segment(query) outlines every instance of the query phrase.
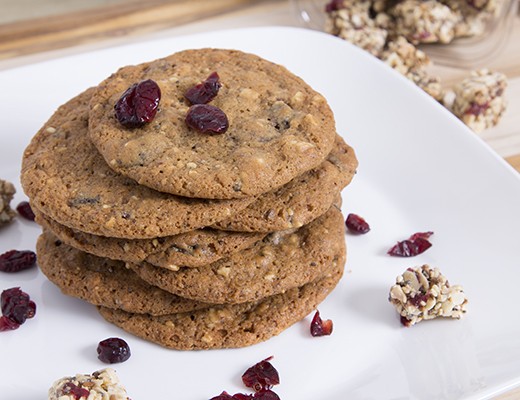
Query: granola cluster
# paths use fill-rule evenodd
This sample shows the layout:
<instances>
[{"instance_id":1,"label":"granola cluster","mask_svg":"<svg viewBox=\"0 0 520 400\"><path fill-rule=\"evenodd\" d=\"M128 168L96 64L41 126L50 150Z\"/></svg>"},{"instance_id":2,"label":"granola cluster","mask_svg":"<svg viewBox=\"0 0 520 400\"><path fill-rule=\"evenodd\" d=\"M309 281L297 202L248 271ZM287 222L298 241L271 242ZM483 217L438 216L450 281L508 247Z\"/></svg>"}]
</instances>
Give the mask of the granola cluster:
<instances>
[{"instance_id":1,"label":"granola cluster","mask_svg":"<svg viewBox=\"0 0 520 400\"><path fill-rule=\"evenodd\" d=\"M112 400L130 400L125 389L121 386L118 378L114 370L109 368L94 372L90 375L82 374L78 374L73 377L67 377L57 380L49 390L48 396L48 400Z\"/></svg>"},{"instance_id":2,"label":"granola cluster","mask_svg":"<svg viewBox=\"0 0 520 400\"><path fill-rule=\"evenodd\" d=\"M425 53L406 40L402 35L387 44L386 48L381 55L381 60L399 72L425 91L438 101L442 101L444 94L442 86L438 77L430 75L427 71L427 66L432 63Z\"/></svg>"},{"instance_id":3,"label":"granola cluster","mask_svg":"<svg viewBox=\"0 0 520 400\"><path fill-rule=\"evenodd\" d=\"M488 72L482 75L480 71L474 72L471 78L463 81L451 92L444 90L439 78L431 74L428 68L432 63L425 53L415 46L426 43L449 43L457 38L481 35L485 30L486 24L500 9L503 0L331 0L326 7L327 16L325 30L354 44L371 53L408 78L438 101L442 103L470 127L477 132L497 124L505 109L506 104L502 95L506 84L504 74ZM496 92L499 85L502 89L500 94L482 102L482 94ZM476 116L477 105L485 104L485 110L479 108ZM468 105L475 105L468 113ZM476 88L475 80L479 81ZM475 89L468 89L469 85Z\"/></svg>"},{"instance_id":4,"label":"granola cluster","mask_svg":"<svg viewBox=\"0 0 520 400\"><path fill-rule=\"evenodd\" d=\"M447 317L459 319L466 311L467 300L462 287L457 285L451 286L445 276L443 276L437 268L432 268L426 264L420 267L407 269L404 273L396 278L396 284L391 287L389 296L389 300L395 307L397 311L401 316L401 322L407 326L411 326L423 320L433 319L439 317Z\"/></svg>"},{"instance_id":5,"label":"granola cluster","mask_svg":"<svg viewBox=\"0 0 520 400\"><path fill-rule=\"evenodd\" d=\"M11 183L0 179L0 227L1 227L9 223L15 216L15 212L10 208L10 203L16 191L14 185Z\"/></svg>"},{"instance_id":6,"label":"granola cluster","mask_svg":"<svg viewBox=\"0 0 520 400\"><path fill-rule=\"evenodd\" d=\"M496 125L506 108L506 101L503 94L507 86L507 81L504 74L490 71L486 69L483 69L478 71L474 71L469 78L465 79L454 87L455 98L450 110L467 125L475 131L479 132Z\"/></svg>"}]
</instances>

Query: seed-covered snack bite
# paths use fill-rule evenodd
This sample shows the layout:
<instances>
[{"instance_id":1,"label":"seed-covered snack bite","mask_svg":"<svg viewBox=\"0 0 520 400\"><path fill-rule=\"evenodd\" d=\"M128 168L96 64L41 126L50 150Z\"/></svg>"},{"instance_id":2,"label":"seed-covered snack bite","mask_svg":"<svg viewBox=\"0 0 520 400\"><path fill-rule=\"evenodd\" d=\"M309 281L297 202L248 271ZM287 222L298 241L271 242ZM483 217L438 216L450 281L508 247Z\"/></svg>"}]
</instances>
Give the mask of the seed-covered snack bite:
<instances>
[{"instance_id":1,"label":"seed-covered snack bite","mask_svg":"<svg viewBox=\"0 0 520 400\"><path fill-rule=\"evenodd\" d=\"M455 37L456 30L455 27L459 19L457 15L447 6L438 1L434 0L420 1L422 0L405 0L400 2L391 9L390 13L395 20L395 34L405 36L408 40L414 44L425 43L450 43Z\"/></svg>"},{"instance_id":2,"label":"seed-covered snack bite","mask_svg":"<svg viewBox=\"0 0 520 400\"><path fill-rule=\"evenodd\" d=\"M423 320L433 319L439 317L447 317L459 319L466 311L467 299L461 286L457 285L451 286L445 276L443 276L437 268L432 268L426 264L422 266L414 268L409 268L401 275L396 278L396 284L391 287L390 291L389 300L395 307L397 311L401 316L401 323L406 326L411 326Z\"/></svg>"},{"instance_id":3,"label":"seed-covered snack bite","mask_svg":"<svg viewBox=\"0 0 520 400\"><path fill-rule=\"evenodd\" d=\"M77 374L72 377L65 377L56 381L48 391L48 400L130 400L125 389L121 384L114 370L110 368L106 368L92 373L93 374Z\"/></svg>"},{"instance_id":4,"label":"seed-covered snack bite","mask_svg":"<svg viewBox=\"0 0 520 400\"><path fill-rule=\"evenodd\" d=\"M6 225L15 217L15 213L10 206L10 202L15 194L16 190L13 184L7 181L0 179L0 227Z\"/></svg>"},{"instance_id":5,"label":"seed-covered snack bite","mask_svg":"<svg viewBox=\"0 0 520 400\"><path fill-rule=\"evenodd\" d=\"M379 57L384 48L387 39L388 33L384 26L388 18L381 19L371 18L371 5L369 1L346 0L341 2L337 1L329 4L326 22L325 31L348 41L378 57Z\"/></svg>"},{"instance_id":6,"label":"seed-covered snack bite","mask_svg":"<svg viewBox=\"0 0 520 400\"><path fill-rule=\"evenodd\" d=\"M444 93L439 78L429 73L427 68L430 64L430 60L424 52L413 45L403 36L398 36L395 40L389 41L381 56L381 60L406 77L438 101L442 100Z\"/></svg>"},{"instance_id":7,"label":"seed-covered snack bite","mask_svg":"<svg viewBox=\"0 0 520 400\"><path fill-rule=\"evenodd\" d=\"M506 109L507 103L504 96L504 92L507 86L507 81L504 74L483 69L477 71L473 71L470 77L465 79L454 87L455 99L452 108L453 113L457 116L467 125L476 132L480 132L497 124Z\"/></svg>"},{"instance_id":8,"label":"seed-covered snack bite","mask_svg":"<svg viewBox=\"0 0 520 400\"><path fill-rule=\"evenodd\" d=\"M442 88L439 77L432 74L428 69L430 61L424 52L415 46L425 43L450 43L456 38L480 36L484 33L491 19L499 14L504 4L504 0L429 0L425 1L415 0L369 0L365 1L347 0L331 0L325 7L326 16L325 31L348 41L368 51L402 74L438 101L442 103L476 132L496 125L505 109L505 103L501 95L497 95L495 100L474 101L474 95L468 87L476 85L471 81L480 74L480 84L485 80L488 87L505 87L505 77L501 74L478 73L456 85L457 105L453 105L452 92Z\"/></svg>"},{"instance_id":9,"label":"seed-covered snack bite","mask_svg":"<svg viewBox=\"0 0 520 400\"><path fill-rule=\"evenodd\" d=\"M96 89L90 104L89 121L89 136L112 169L154 189L182 196L212 199L242 198L257 195L281 186L302 173L318 166L332 149L336 132L333 114L325 99L302 80L283 67L254 55L234 50L201 49L181 51L165 58L134 66L124 67L101 83ZM125 129L114 116L113 107L123 93L131 84L152 78L161 89L161 101L153 121L138 128ZM208 79L213 71L218 74L220 87L210 104L193 105L184 95L192 88ZM229 123L227 130L221 117L207 122L203 114L193 118L193 110L214 110L214 106L224 113ZM206 122L212 127L205 133Z\"/></svg>"}]
</instances>

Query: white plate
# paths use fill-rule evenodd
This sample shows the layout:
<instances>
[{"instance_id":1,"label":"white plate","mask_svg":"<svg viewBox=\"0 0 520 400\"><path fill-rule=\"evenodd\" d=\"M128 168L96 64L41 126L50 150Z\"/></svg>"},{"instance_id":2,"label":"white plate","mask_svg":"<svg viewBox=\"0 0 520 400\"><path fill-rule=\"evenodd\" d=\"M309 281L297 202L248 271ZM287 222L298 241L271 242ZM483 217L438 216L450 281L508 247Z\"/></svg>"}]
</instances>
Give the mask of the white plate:
<instances>
[{"instance_id":1,"label":"white plate","mask_svg":"<svg viewBox=\"0 0 520 400\"><path fill-rule=\"evenodd\" d=\"M344 212L357 212L369 221L373 230L365 236L347 235L349 254L346 276L331 296L319 307L324 317L334 319L334 333L331 337L313 338L308 334L309 317L268 342L243 349L193 352L169 351L134 337L105 322L90 305L63 295L36 270L11 275L0 274L0 288L20 286L34 298L38 306L37 316L16 331L0 334L0 391L2 400L44 399L48 388L56 378L80 372L91 372L105 366L95 358L97 342L112 335L126 338L132 348L132 358L114 367L134 400L181 398L185 400L208 399L226 389L230 393L245 391L239 377L247 367L272 354L282 382L275 390L282 399L422 399L485 399L520 383L520 321L518 317L520 269L520 177L454 117L416 87L373 58L342 41L317 32L288 28L256 28L153 41L63 58L0 73L1 176L17 183L19 189L14 204L24 198L18 182L21 154L33 134L61 103L107 76L118 67L164 56L181 49L209 46L247 50L288 67L325 95L335 112L338 130L356 150L360 161L358 176L344 192ZM426 322L404 329L386 297L395 277L408 267L425 263L439 267L453 283L462 283L470 299L469 312L462 320L438 320ZM418 257L407 259L391 258L384 253L388 247L413 233L433 229L433 247ZM20 219L0 233L0 253L13 248L33 248L39 229Z\"/></svg>"}]
</instances>

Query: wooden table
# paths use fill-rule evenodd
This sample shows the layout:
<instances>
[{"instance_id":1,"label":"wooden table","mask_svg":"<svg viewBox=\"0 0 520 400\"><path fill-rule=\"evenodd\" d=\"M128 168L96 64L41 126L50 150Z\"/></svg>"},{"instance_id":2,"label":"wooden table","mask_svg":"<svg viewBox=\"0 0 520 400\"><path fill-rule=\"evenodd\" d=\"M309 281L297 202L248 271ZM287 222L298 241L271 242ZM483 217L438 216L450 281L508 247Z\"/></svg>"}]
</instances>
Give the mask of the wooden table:
<instances>
[{"instance_id":1,"label":"wooden table","mask_svg":"<svg viewBox=\"0 0 520 400\"><path fill-rule=\"evenodd\" d=\"M0 70L85 51L145 40L229 28L269 25L302 26L288 0L70 0L66 2L55 0L27 0L23 2L14 2L6 6L0 19ZM488 67L507 74L509 82L507 93L509 104L507 112L498 126L478 135L520 173L520 17L515 18L512 37L503 53L492 62ZM456 69L437 66L432 71L441 76L445 84L450 85L468 74L467 70ZM498 396L496 400L509 400L520 399L520 387Z\"/></svg>"}]
</instances>

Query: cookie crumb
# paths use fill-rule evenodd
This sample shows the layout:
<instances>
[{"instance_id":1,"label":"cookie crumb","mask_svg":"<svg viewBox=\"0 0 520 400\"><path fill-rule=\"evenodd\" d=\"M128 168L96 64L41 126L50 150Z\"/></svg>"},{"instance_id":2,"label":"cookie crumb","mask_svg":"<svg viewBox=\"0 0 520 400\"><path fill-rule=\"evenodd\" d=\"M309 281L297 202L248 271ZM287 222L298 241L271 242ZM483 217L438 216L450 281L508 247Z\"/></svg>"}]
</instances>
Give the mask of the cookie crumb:
<instances>
[{"instance_id":1,"label":"cookie crumb","mask_svg":"<svg viewBox=\"0 0 520 400\"><path fill-rule=\"evenodd\" d=\"M10 204L11 200L12 200L16 190L13 184L7 181L0 179L0 227L8 224L15 217L16 213L11 209Z\"/></svg>"},{"instance_id":2,"label":"cookie crumb","mask_svg":"<svg viewBox=\"0 0 520 400\"><path fill-rule=\"evenodd\" d=\"M90 375L84 374L77 374L73 377L65 377L57 380L49 390L48 395L48 400L77 400L81 399L96 400L102 400L106 399L115 400L130 400L125 389L121 384L114 370L110 368L106 368L95 372Z\"/></svg>"},{"instance_id":3,"label":"cookie crumb","mask_svg":"<svg viewBox=\"0 0 520 400\"><path fill-rule=\"evenodd\" d=\"M389 300L395 307L397 311L401 316L401 322L406 326L411 326L423 320L433 319L439 317L447 317L459 319L466 311L466 306L468 301L461 286L457 285L451 286L445 276L442 275L438 268L432 268L428 265L422 265L421 267L409 268L401 275L396 278L396 284L391 287L389 296Z\"/></svg>"}]
</instances>

